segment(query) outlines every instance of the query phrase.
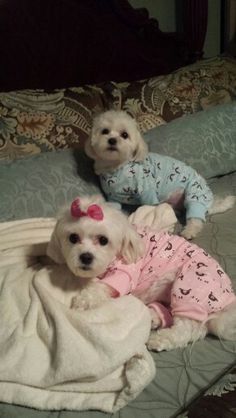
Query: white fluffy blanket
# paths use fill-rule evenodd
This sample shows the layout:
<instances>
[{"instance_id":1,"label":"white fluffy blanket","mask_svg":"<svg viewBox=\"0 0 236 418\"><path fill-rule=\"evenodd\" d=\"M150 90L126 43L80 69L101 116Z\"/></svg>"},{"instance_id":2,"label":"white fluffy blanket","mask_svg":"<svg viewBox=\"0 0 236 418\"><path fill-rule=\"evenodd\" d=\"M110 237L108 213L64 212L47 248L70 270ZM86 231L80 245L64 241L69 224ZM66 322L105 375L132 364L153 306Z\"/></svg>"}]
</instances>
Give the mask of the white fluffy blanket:
<instances>
[{"instance_id":1,"label":"white fluffy blanket","mask_svg":"<svg viewBox=\"0 0 236 418\"><path fill-rule=\"evenodd\" d=\"M110 301L99 308L88 311L80 312L70 309L69 302L76 291L74 284L67 281L67 269L61 266L54 265L42 267L38 257L44 255L55 223L54 219L41 218L9 222L0 224L0 396L0 401L34 407L40 409L59 409L80 410L96 409L114 413L136 397L153 378L155 374L154 362L145 345L150 331L150 317L147 308L137 299L132 296L127 296Z\"/></svg>"}]
</instances>

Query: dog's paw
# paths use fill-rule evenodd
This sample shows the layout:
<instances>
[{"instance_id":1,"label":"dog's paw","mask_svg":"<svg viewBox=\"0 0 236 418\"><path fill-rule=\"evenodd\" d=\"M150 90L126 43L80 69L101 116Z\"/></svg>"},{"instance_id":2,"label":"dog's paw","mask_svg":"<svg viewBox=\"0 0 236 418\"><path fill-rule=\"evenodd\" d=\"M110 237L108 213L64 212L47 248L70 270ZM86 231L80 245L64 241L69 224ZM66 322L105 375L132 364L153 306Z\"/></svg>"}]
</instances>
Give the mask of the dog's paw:
<instances>
[{"instance_id":1,"label":"dog's paw","mask_svg":"<svg viewBox=\"0 0 236 418\"><path fill-rule=\"evenodd\" d=\"M149 339L147 343L147 347L149 350L156 351L160 352L166 350L164 351L169 351L175 348L176 348L176 346L171 338L165 333L165 334L160 331L162 330L158 331L155 331L151 332Z\"/></svg>"},{"instance_id":2,"label":"dog's paw","mask_svg":"<svg viewBox=\"0 0 236 418\"><path fill-rule=\"evenodd\" d=\"M180 234L182 237L188 240L190 240L196 237L197 233L196 232L191 230L192 229L187 227L183 229Z\"/></svg>"},{"instance_id":3,"label":"dog's paw","mask_svg":"<svg viewBox=\"0 0 236 418\"><path fill-rule=\"evenodd\" d=\"M172 328L166 328L155 331L152 331L149 337L147 344L148 349L159 352L162 351L170 351L170 350L186 346L188 342L188 340L184 340L182 341L179 337L179 332L176 332L175 327L170 327Z\"/></svg>"},{"instance_id":4,"label":"dog's paw","mask_svg":"<svg viewBox=\"0 0 236 418\"><path fill-rule=\"evenodd\" d=\"M82 311L86 310L90 308L90 304L89 301L79 296L76 296L72 298L71 305L71 309L79 310Z\"/></svg>"},{"instance_id":5,"label":"dog's paw","mask_svg":"<svg viewBox=\"0 0 236 418\"><path fill-rule=\"evenodd\" d=\"M96 308L100 306L110 299L110 293L112 293L112 289L108 286L101 283L95 283L86 287L79 292L76 296L72 298L71 304L71 308L84 311L85 310Z\"/></svg>"},{"instance_id":6,"label":"dog's paw","mask_svg":"<svg viewBox=\"0 0 236 418\"><path fill-rule=\"evenodd\" d=\"M203 224L202 220L193 218L192 218L188 220L186 225L183 229L180 234L181 236L188 240L190 240L196 237L198 233L202 230L203 226Z\"/></svg>"}]
</instances>

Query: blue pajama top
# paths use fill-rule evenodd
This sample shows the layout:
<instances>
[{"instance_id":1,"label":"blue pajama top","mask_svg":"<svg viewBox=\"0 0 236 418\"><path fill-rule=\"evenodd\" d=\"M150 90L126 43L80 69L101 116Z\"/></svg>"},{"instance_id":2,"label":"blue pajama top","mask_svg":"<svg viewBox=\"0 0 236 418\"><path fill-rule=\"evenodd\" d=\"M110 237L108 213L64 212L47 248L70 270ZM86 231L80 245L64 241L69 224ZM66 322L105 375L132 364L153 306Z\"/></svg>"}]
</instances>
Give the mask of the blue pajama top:
<instances>
[{"instance_id":1,"label":"blue pajama top","mask_svg":"<svg viewBox=\"0 0 236 418\"><path fill-rule=\"evenodd\" d=\"M155 205L166 201L171 203L174 208L181 196L186 210L186 218L197 218L204 220L207 212L213 201L213 197L212 193L203 177L198 174L193 168L180 161L173 158L155 153L149 153L145 159L141 162L131 161L125 164L113 171L100 175L101 187L109 200L132 205Z\"/></svg>"}]
</instances>

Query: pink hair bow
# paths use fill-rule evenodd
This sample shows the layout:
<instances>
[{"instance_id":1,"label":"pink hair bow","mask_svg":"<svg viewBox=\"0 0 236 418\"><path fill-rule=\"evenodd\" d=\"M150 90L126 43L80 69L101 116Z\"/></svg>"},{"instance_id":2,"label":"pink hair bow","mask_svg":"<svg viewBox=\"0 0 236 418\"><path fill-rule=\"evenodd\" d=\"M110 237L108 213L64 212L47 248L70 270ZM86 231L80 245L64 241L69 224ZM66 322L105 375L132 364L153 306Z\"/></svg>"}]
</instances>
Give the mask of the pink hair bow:
<instances>
[{"instance_id":1,"label":"pink hair bow","mask_svg":"<svg viewBox=\"0 0 236 418\"><path fill-rule=\"evenodd\" d=\"M76 218L80 218L86 216L98 221L103 220L104 214L103 216L103 212L100 206L95 204L90 205L87 210L86 212L82 211L80 207L80 202L79 198L78 198L74 200L71 205L71 215Z\"/></svg>"}]
</instances>

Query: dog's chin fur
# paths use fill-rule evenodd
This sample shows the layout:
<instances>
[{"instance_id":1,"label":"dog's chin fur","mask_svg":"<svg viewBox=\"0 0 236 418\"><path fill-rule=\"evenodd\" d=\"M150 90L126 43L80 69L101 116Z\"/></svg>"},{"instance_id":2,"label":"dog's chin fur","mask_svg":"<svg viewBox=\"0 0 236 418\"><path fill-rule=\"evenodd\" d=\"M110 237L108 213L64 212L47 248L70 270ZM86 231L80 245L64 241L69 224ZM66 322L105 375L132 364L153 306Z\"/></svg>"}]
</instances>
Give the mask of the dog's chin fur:
<instances>
[{"instance_id":1,"label":"dog's chin fur","mask_svg":"<svg viewBox=\"0 0 236 418\"><path fill-rule=\"evenodd\" d=\"M85 146L85 151L89 157L95 161L94 166L96 174L101 174L108 171L113 170L130 160L139 161L144 159L148 152L147 146L143 140L135 120L124 111L109 110L101 114L94 119L90 137L87 139ZM110 145L109 141L111 139L116 142L114 145ZM127 135L127 139L123 137L124 131Z\"/></svg>"},{"instance_id":2,"label":"dog's chin fur","mask_svg":"<svg viewBox=\"0 0 236 418\"><path fill-rule=\"evenodd\" d=\"M71 271L74 275L75 279L81 278L82 279L92 279L97 276L98 276L103 273L103 269L96 269L88 267L89 268L77 266L77 263L71 262L68 259L67 264L68 266Z\"/></svg>"}]
</instances>

